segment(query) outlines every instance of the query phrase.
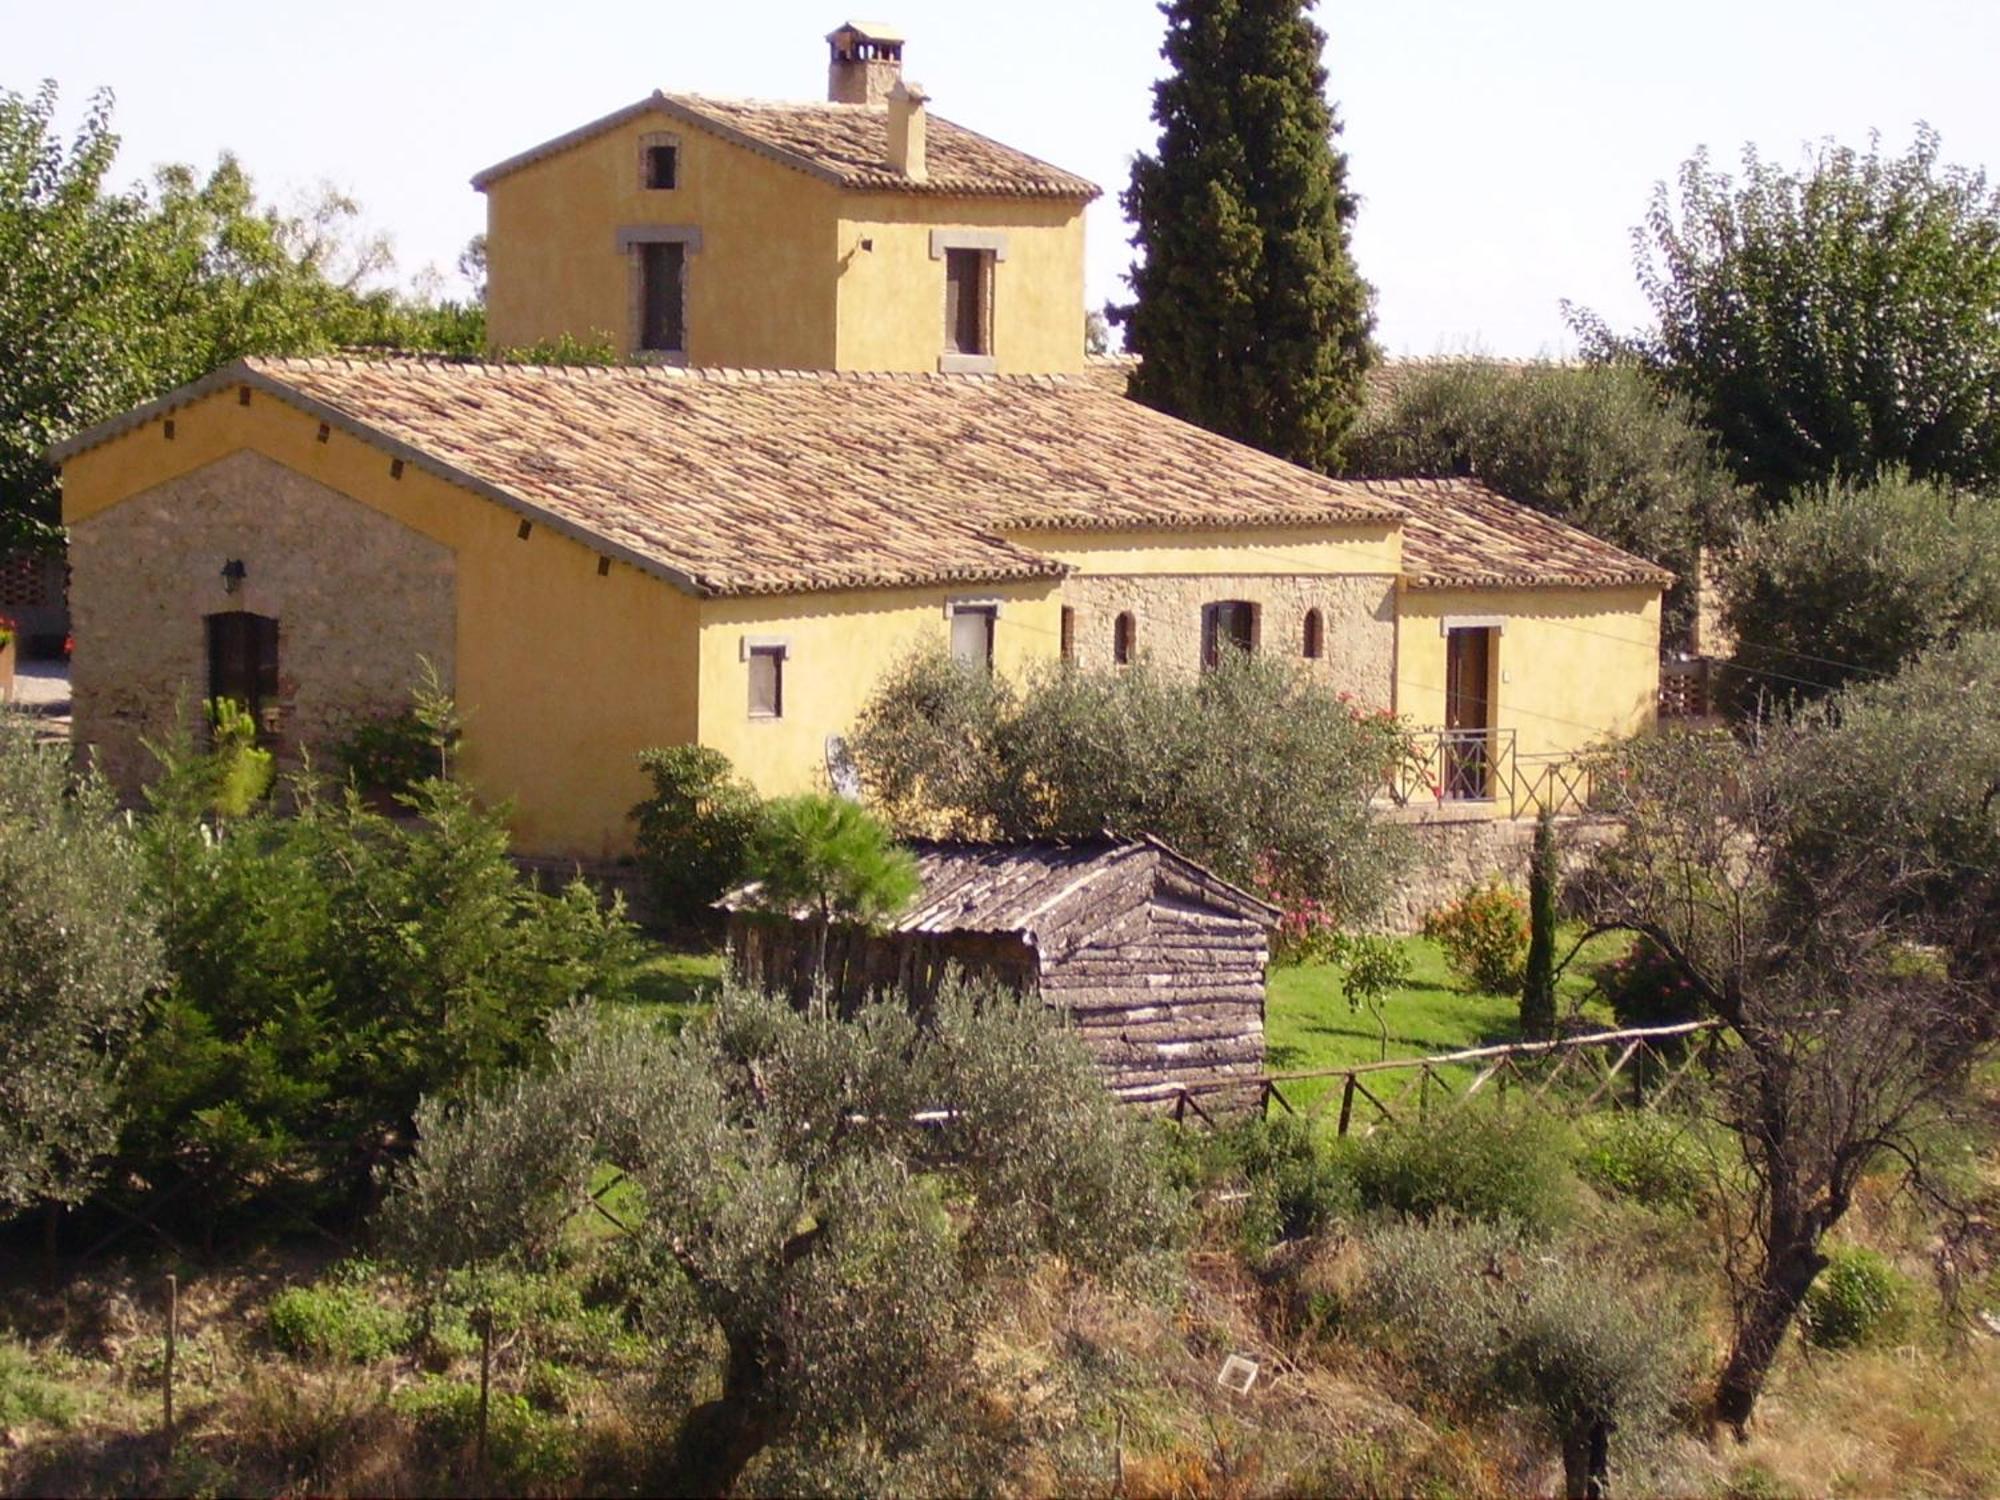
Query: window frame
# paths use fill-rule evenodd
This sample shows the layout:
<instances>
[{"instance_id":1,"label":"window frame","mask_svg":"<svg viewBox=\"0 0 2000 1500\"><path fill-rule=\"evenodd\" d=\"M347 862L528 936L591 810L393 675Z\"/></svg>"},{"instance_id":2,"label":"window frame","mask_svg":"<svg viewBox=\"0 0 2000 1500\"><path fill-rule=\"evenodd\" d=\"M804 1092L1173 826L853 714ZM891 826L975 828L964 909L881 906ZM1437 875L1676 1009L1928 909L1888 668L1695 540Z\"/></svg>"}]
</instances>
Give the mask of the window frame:
<instances>
[{"instance_id":1,"label":"window frame","mask_svg":"<svg viewBox=\"0 0 2000 1500\"><path fill-rule=\"evenodd\" d=\"M745 636L739 642L739 656L746 668L746 716L753 721L768 723L785 718L785 680L790 651L789 638ZM773 705L768 709L760 708L757 699L757 669L760 662L770 662Z\"/></svg>"},{"instance_id":2,"label":"window frame","mask_svg":"<svg viewBox=\"0 0 2000 1500\"><path fill-rule=\"evenodd\" d=\"M688 364L692 333L691 294L694 277L693 262L703 247L699 226L653 224L620 226L614 238L618 251L630 259L629 349L635 361L676 365ZM652 246L677 245L679 263L676 292L680 341L679 348L648 345L649 287L655 284L649 271Z\"/></svg>"},{"instance_id":3,"label":"window frame","mask_svg":"<svg viewBox=\"0 0 2000 1500\"><path fill-rule=\"evenodd\" d=\"M1118 614L1113 623L1112 656L1114 667L1126 667L1132 665L1137 653L1137 620L1133 611L1125 610Z\"/></svg>"},{"instance_id":4,"label":"window frame","mask_svg":"<svg viewBox=\"0 0 2000 1500\"><path fill-rule=\"evenodd\" d=\"M641 190L647 192L669 192L678 190L681 164L681 144L679 136L669 133L655 132L642 135L639 140L639 173ZM659 158L657 153L667 153L670 170L667 174L670 180L663 183L656 180L656 168Z\"/></svg>"},{"instance_id":5,"label":"window frame","mask_svg":"<svg viewBox=\"0 0 2000 1500\"><path fill-rule=\"evenodd\" d=\"M938 368L941 373L985 374L998 373L996 308L998 287L998 266L1008 260L1008 237L1005 231L965 229L933 229L930 238L930 258L943 263L944 276L941 290L942 334ZM951 256L970 254L977 255L980 335L981 348L977 351L954 349L956 334Z\"/></svg>"},{"instance_id":6,"label":"window frame","mask_svg":"<svg viewBox=\"0 0 2000 1500\"><path fill-rule=\"evenodd\" d=\"M1306 611L1302 624L1301 654L1304 659L1310 661L1324 660L1326 652L1324 611L1315 605Z\"/></svg>"},{"instance_id":7,"label":"window frame","mask_svg":"<svg viewBox=\"0 0 2000 1500\"><path fill-rule=\"evenodd\" d=\"M1240 647L1246 654L1255 655L1258 649L1259 611L1255 601L1239 599L1210 601L1202 606L1200 648L1202 670L1213 670L1221 661L1220 650L1223 642L1222 621L1226 618L1235 618L1240 610L1244 626L1240 638ZM1231 646L1239 645L1238 632L1232 629L1229 633Z\"/></svg>"},{"instance_id":8,"label":"window frame","mask_svg":"<svg viewBox=\"0 0 2000 1500\"><path fill-rule=\"evenodd\" d=\"M979 668L990 674L993 669L1000 609L998 602L987 600L957 600L947 605L948 644L952 660L962 666ZM959 651L958 624L960 618L980 617L985 621L983 662L968 661Z\"/></svg>"}]
</instances>

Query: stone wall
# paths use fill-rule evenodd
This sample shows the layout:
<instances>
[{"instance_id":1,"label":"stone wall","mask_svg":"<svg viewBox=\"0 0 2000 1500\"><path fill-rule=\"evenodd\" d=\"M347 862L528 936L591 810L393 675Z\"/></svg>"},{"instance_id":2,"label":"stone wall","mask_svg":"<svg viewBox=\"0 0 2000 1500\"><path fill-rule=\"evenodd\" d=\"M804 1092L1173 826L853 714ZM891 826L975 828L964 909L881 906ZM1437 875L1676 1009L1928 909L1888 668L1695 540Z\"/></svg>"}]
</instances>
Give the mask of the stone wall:
<instances>
[{"instance_id":1,"label":"stone wall","mask_svg":"<svg viewBox=\"0 0 2000 1500\"><path fill-rule=\"evenodd\" d=\"M1513 819L1466 815L1448 807L1399 810L1395 820L1408 825L1419 847L1417 866L1394 894L1378 922L1383 930L1400 933L1417 932L1427 913L1493 875L1526 890L1536 825L1533 818ZM1595 849L1616 836L1620 826L1614 819L1588 815L1557 818L1558 839L1565 870L1576 869Z\"/></svg>"},{"instance_id":2,"label":"stone wall","mask_svg":"<svg viewBox=\"0 0 2000 1500\"><path fill-rule=\"evenodd\" d=\"M1293 660L1302 658L1305 616L1313 607L1322 611L1324 649L1316 668L1335 686L1371 704L1385 706L1392 702L1396 632L1393 579L1372 575L1083 575L1065 580L1062 600L1072 609L1076 660L1085 669L1102 670L1113 666L1113 626L1121 611L1134 614L1137 655L1166 670L1193 672L1200 664L1204 605L1241 599L1254 605L1258 653Z\"/></svg>"},{"instance_id":3,"label":"stone wall","mask_svg":"<svg viewBox=\"0 0 2000 1500\"><path fill-rule=\"evenodd\" d=\"M280 763L295 764L301 750L335 741L361 719L404 707L424 657L451 683L455 648L455 573L453 552L390 518L262 455L244 450L153 488L74 526L71 541L71 605L77 648L72 667L75 743L94 748L108 776L129 792L152 764L140 741L170 732L179 707L193 724L196 704L207 692L206 616L237 609L279 621L279 696L275 720ZM227 594L221 572L230 559L244 563L244 581Z\"/></svg>"}]
</instances>

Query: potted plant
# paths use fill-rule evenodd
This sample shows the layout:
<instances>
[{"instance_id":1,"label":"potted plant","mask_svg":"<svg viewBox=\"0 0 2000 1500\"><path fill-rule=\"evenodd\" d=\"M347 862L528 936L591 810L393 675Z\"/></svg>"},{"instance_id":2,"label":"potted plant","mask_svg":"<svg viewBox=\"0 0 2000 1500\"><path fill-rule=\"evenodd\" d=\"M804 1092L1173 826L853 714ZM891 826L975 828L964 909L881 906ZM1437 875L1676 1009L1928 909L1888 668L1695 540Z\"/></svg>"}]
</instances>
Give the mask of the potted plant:
<instances>
[{"instance_id":1,"label":"potted plant","mask_svg":"<svg viewBox=\"0 0 2000 1500\"><path fill-rule=\"evenodd\" d=\"M11 702L13 698L18 633L14 621L6 616L0 614L0 702Z\"/></svg>"}]
</instances>

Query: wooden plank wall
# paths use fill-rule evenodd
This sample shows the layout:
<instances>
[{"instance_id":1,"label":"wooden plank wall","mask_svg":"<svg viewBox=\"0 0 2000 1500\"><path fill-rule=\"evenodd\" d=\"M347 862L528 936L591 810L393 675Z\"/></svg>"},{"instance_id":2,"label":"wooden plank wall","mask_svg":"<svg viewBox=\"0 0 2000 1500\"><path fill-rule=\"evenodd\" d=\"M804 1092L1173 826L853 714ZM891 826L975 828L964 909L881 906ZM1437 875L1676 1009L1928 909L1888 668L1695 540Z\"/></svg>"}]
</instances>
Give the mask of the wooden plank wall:
<instances>
[{"instance_id":1,"label":"wooden plank wall","mask_svg":"<svg viewBox=\"0 0 2000 1500\"><path fill-rule=\"evenodd\" d=\"M949 965L1024 992L1037 989L1049 1003L1065 1008L1113 1088L1173 1091L1171 1086L1259 1076L1265 1065L1264 1015L1268 933L1261 921L1219 907L1200 883L1175 878L1155 860L1134 860L1117 881L1100 881L1036 917L1038 945L1000 934L877 934L835 930L828 944L827 989L846 1010L873 992L901 991L921 1009L931 1000ZM812 994L816 936L810 924L739 912L729 922L737 977L783 991L800 1004Z\"/></svg>"}]
</instances>

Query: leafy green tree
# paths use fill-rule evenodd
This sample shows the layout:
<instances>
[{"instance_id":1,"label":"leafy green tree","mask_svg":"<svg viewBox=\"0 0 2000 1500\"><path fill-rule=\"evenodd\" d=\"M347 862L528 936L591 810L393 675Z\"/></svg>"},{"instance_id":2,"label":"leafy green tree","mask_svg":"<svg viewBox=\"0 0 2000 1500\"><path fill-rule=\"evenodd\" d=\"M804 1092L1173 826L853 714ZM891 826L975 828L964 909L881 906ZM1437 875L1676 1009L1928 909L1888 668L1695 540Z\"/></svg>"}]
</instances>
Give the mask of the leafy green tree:
<instances>
[{"instance_id":1,"label":"leafy green tree","mask_svg":"<svg viewBox=\"0 0 2000 1500\"><path fill-rule=\"evenodd\" d=\"M160 978L160 950L149 920L137 850L109 787L95 774L71 777L65 748L37 745L30 720L0 708L0 1216L41 1203L77 1203L94 1185L117 1138L121 1112L118 1090L149 993Z\"/></svg>"},{"instance_id":2,"label":"leafy green tree","mask_svg":"<svg viewBox=\"0 0 2000 1500\"><path fill-rule=\"evenodd\" d=\"M751 840L748 862L761 907L780 912L805 911L811 913L817 929L818 955L816 971L823 974L828 937L835 923L870 926L903 910L918 894L922 886L914 858L894 843L886 827L858 804L836 795L805 793L768 802Z\"/></svg>"},{"instance_id":3,"label":"leafy green tree","mask_svg":"<svg viewBox=\"0 0 2000 1500\"><path fill-rule=\"evenodd\" d=\"M1153 834L1230 880L1267 890L1289 910L1310 898L1334 926L1364 920L1376 910L1412 852L1406 834L1375 819L1370 807L1400 752L1394 719L1363 712L1308 674L1267 658L1226 651L1217 666L1194 677L1157 672L1143 664L1104 674L1053 667L1017 682L963 669L941 653L914 656L889 675L865 708L850 744L865 783L898 831L913 835L997 838Z\"/></svg>"},{"instance_id":4,"label":"leafy green tree","mask_svg":"<svg viewBox=\"0 0 2000 1500\"><path fill-rule=\"evenodd\" d=\"M651 795L631 810L639 856L662 917L684 926L703 927L713 918L712 904L748 873L751 842L762 819L762 804L754 788L737 776L726 754L697 744L646 750L638 761L654 787Z\"/></svg>"},{"instance_id":5,"label":"leafy green tree","mask_svg":"<svg viewBox=\"0 0 2000 1500\"><path fill-rule=\"evenodd\" d=\"M1745 509L1744 498L1688 399L1664 393L1656 381L1632 363L1522 366L1472 359L1441 363L1399 383L1386 408L1372 413L1352 444L1344 467L1355 475L1470 476L1515 500L1674 570L1677 579L1666 600L1663 628L1669 639L1685 638L1691 627L1700 548L1729 543Z\"/></svg>"},{"instance_id":6,"label":"leafy green tree","mask_svg":"<svg viewBox=\"0 0 2000 1500\"><path fill-rule=\"evenodd\" d=\"M977 1328L1005 1280L1051 1253L1084 1270L1112 1271L1176 1233L1180 1211L1154 1164L1145 1125L1112 1102L1081 1044L1037 1001L951 983L922 1024L901 1004L868 1004L850 1021L753 993L725 990L713 1015L671 1038L658 1028L584 1015L563 1019L550 1068L513 1076L463 1110L429 1102L419 1117L420 1142L379 1222L383 1243L422 1275L435 1278L468 1268L541 1267L565 1251L566 1226L591 1207L613 1168L637 1190L619 1220L635 1251L624 1260L642 1302L689 1296L722 1345L713 1396L683 1419L672 1493L717 1494L758 1487L751 1464L810 1454L817 1472L841 1453L870 1448L906 1464L903 1487L951 1493L991 1478L938 1468L936 1437L973 1427L980 1383L972 1358Z\"/></svg>"},{"instance_id":7,"label":"leafy green tree","mask_svg":"<svg viewBox=\"0 0 2000 1500\"><path fill-rule=\"evenodd\" d=\"M411 1117L422 1096L450 1096L540 1053L548 1015L586 996L620 996L634 955L627 925L579 881L555 896L536 890L512 865L504 817L478 807L463 784L431 775L402 796L406 818L373 812L354 789L333 796L307 778L292 781L288 816L266 807L219 825L209 818L214 773L187 749L169 747L140 830L172 983L149 1024L126 1090L132 1113L123 1144L125 1162L157 1185L191 1182L210 1208L287 1186L367 1191L372 1167L407 1147Z\"/></svg>"},{"instance_id":8,"label":"leafy green tree","mask_svg":"<svg viewBox=\"0 0 2000 1500\"><path fill-rule=\"evenodd\" d=\"M1141 258L1128 277L1136 300L1108 311L1127 328L1127 347L1142 359L1130 393L1142 402L1297 463L1330 471L1362 403L1364 374L1374 358L1372 292L1354 267L1348 238L1358 202L1347 187L1346 157L1331 144L1339 128L1325 94L1324 33L1309 19L1310 0L1166 0L1168 76L1155 86L1154 118L1161 129L1157 152L1138 156L1123 202Z\"/></svg>"},{"instance_id":9,"label":"leafy green tree","mask_svg":"<svg viewBox=\"0 0 2000 1500\"><path fill-rule=\"evenodd\" d=\"M1573 308L1571 318L1591 352L1635 357L1691 402L1719 437L1742 479L1775 506L1802 488L1907 469L1914 477L1985 488L2000 479L2000 199L1981 173L1943 164L1938 133L1923 126L1907 154L1886 157L1876 141L1863 153L1826 141L1799 173L1781 170L1746 148L1740 181L1718 170L1698 151L1680 170L1677 202L1665 183L1657 185L1645 223L1636 233L1638 278L1656 326L1628 336Z\"/></svg>"},{"instance_id":10,"label":"leafy green tree","mask_svg":"<svg viewBox=\"0 0 2000 1500\"><path fill-rule=\"evenodd\" d=\"M1751 527L1723 568L1724 615L1737 638L1735 697L1783 702L1813 698L1851 682L1890 675L1936 644L1952 642L1968 632L2000 628L2000 506L1891 470L1873 484L1839 482L1803 495L1791 506Z\"/></svg>"},{"instance_id":11,"label":"leafy green tree","mask_svg":"<svg viewBox=\"0 0 2000 1500\"><path fill-rule=\"evenodd\" d=\"M0 89L0 365L9 375L0 385L0 545L53 545L60 540L56 476L43 457L51 443L244 355L316 353L342 346L475 354L484 343L484 313L476 306L429 302L379 285L391 265L385 240L357 233L358 205L326 188L289 213L258 203L248 176L228 154L205 176L182 164L161 168L150 188L113 189L107 182L118 148L109 93L92 96L75 137L65 144L52 133L58 89L47 82L30 98Z\"/></svg>"}]
</instances>

